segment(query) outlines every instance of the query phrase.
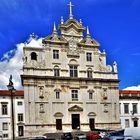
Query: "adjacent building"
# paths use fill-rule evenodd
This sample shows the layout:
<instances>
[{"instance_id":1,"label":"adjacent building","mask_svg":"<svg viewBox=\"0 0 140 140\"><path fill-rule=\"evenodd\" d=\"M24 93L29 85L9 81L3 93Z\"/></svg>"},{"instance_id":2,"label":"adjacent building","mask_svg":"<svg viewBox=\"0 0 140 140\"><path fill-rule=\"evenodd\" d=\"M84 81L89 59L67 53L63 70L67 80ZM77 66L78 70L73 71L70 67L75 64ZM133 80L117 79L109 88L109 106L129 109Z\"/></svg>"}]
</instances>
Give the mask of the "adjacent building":
<instances>
[{"instance_id":1,"label":"adjacent building","mask_svg":"<svg viewBox=\"0 0 140 140\"><path fill-rule=\"evenodd\" d=\"M121 124L122 128L133 127L140 127L140 89L139 91L137 90L138 91L134 90L120 90L120 114Z\"/></svg>"},{"instance_id":2,"label":"adjacent building","mask_svg":"<svg viewBox=\"0 0 140 140\"><path fill-rule=\"evenodd\" d=\"M10 125L12 125L11 108L11 93L7 90L0 90L0 137L3 139L10 140L12 136L12 131L11 131L12 126ZM14 115L14 117L15 135L16 137L23 136L24 136L24 123L25 119L24 112L24 92L19 90L20 91L16 91L16 92L13 96Z\"/></svg>"}]
</instances>

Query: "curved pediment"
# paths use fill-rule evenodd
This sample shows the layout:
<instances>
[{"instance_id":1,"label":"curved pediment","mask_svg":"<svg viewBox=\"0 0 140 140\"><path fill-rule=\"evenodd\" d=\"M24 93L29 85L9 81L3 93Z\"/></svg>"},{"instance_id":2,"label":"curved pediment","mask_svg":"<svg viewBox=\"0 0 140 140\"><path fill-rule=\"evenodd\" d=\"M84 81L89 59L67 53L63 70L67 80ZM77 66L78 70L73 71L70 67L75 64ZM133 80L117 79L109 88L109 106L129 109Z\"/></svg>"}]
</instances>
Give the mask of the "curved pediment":
<instances>
[{"instance_id":1,"label":"curved pediment","mask_svg":"<svg viewBox=\"0 0 140 140\"><path fill-rule=\"evenodd\" d=\"M60 112L58 112L53 115L56 117L63 117L64 115Z\"/></svg>"},{"instance_id":2,"label":"curved pediment","mask_svg":"<svg viewBox=\"0 0 140 140\"><path fill-rule=\"evenodd\" d=\"M89 112L88 115L89 117L93 117L96 116L96 113L92 112Z\"/></svg>"},{"instance_id":3,"label":"curved pediment","mask_svg":"<svg viewBox=\"0 0 140 140\"><path fill-rule=\"evenodd\" d=\"M67 110L69 111L78 112L79 111L83 111L83 108L78 106L79 105L75 105L71 107Z\"/></svg>"}]
</instances>

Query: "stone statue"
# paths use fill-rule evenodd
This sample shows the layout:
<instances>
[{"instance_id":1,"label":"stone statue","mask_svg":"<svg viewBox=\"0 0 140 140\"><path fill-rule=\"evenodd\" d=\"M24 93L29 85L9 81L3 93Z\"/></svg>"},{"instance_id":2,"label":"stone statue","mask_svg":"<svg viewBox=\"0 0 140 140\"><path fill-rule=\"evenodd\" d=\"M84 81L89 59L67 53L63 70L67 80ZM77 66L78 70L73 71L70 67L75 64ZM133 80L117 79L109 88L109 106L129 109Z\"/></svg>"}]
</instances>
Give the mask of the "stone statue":
<instances>
[{"instance_id":1,"label":"stone statue","mask_svg":"<svg viewBox=\"0 0 140 140\"><path fill-rule=\"evenodd\" d=\"M12 86L13 86L12 77L12 75L10 75L9 81L9 85Z\"/></svg>"},{"instance_id":2,"label":"stone statue","mask_svg":"<svg viewBox=\"0 0 140 140\"><path fill-rule=\"evenodd\" d=\"M23 59L23 64L25 65L27 62L27 56L24 56Z\"/></svg>"},{"instance_id":3,"label":"stone statue","mask_svg":"<svg viewBox=\"0 0 140 140\"><path fill-rule=\"evenodd\" d=\"M113 66L114 72L117 73L118 72L117 69L117 65L116 61L114 61Z\"/></svg>"},{"instance_id":4,"label":"stone statue","mask_svg":"<svg viewBox=\"0 0 140 140\"><path fill-rule=\"evenodd\" d=\"M40 92L39 90L39 96L40 98L44 98L43 91L43 87L41 87L39 88Z\"/></svg>"}]
</instances>

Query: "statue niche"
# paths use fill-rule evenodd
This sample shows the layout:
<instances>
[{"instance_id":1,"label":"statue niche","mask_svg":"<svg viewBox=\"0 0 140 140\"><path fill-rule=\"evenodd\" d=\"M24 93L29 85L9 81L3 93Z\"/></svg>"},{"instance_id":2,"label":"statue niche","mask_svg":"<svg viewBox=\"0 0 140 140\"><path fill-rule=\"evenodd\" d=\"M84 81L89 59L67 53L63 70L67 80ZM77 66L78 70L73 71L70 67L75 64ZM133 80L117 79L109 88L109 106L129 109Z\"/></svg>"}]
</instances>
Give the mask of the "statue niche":
<instances>
[{"instance_id":1,"label":"statue niche","mask_svg":"<svg viewBox=\"0 0 140 140\"><path fill-rule=\"evenodd\" d=\"M40 87L39 88L39 98L43 99L44 97L44 87L42 86Z\"/></svg>"}]
</instances>

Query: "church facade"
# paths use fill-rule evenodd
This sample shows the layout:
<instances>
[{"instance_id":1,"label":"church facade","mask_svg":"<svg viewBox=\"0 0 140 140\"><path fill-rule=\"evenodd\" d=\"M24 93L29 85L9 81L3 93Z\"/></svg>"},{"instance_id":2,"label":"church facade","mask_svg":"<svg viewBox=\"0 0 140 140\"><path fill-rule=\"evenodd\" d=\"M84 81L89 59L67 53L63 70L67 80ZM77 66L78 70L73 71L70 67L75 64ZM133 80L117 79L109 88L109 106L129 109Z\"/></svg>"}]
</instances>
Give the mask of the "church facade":
<instances>
[{"instance_id":1,"label":"church facade","mask_svg":"<svg viewBox=\"0 0 140 140\"><path fill-rule=\"evenodd\" d=\"M115 62L111 65L106 65L106 51L101 52L99 49L100 45L96 40L91 38L90 33L88 27L86 29L82 24L82 20L78 21L73 17L72 10L72 6L70 2L70 12L68 20L65 22L62 16L59 27L60 35L57 32L55 24L53 29L52 34L42 39L42 43L39 45L34 34L33 33L29 43L25 44L24 49L23 47L24 54L23 75L21 75L23 87L24 87L25 109L25 134L28 135L43 134L48 132L67 131L72 131L78 129L85 131L93 130L94 128L109 129L116 129L120 128L119 109L119 94L118 85L119 81L118 78L117 63ZM86 31L86 36L84 37L83 33Z\"/></svg>"}]
</instances>

